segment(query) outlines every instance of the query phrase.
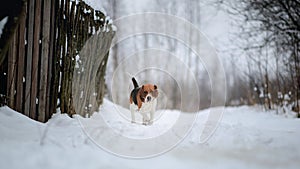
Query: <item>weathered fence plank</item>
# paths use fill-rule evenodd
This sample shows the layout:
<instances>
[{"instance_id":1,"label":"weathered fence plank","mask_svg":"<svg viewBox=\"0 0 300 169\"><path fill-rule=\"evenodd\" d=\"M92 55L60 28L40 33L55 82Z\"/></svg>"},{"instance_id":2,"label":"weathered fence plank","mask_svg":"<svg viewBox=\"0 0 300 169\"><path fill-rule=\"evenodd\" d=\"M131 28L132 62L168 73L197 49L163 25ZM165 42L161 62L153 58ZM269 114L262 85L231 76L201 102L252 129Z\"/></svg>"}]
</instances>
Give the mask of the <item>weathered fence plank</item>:
<instances>
[{"instance_id":1,"label":"weathered fence plank","mask_svg":"<svg viewBox=\"0 0 300 169\"><path fill-rule=\"evenodd\" d=\"M25 74L24 73L25 69L24 65L25 67L25 30L26 18L27 10L23 10L21 15L19 27L18 31L19 31L18 53L17 74L16 100L16 111L21 112L23 112L23 96L24 90L23 85L24 87L23 79ZM27 6L26 3L25 6Z\"/></svg>"},{"instance_id":2,"label":"weathered fence plank","mask_svg":"<svg viewBox=\"0 0 300 169\"><path fill-rule=\"evenodd\" d=\"M37 109L36 105L38 102L37 94L38 90L38 79L39 59L39 54L40 42L39 44L40 38L40 29L41 9L41 2L40 0L36 0L35 7L34 27L33 42L33 46L32 65L32 69L31 82L32 80L31 86L30 113L30 117L33 119L37 119L37 112L36 114Z\"/></svg>"},{"instance_id":3,"label":"weathered fence plank","mask_svg":"<svg viewBox=\"0 0 300 169\"><path fill-rule=\"evenodd\" d=\"M62 23L61 21L63 17L63 4L59 4L59 2L57 2L56 9L57 7L57 12L55 9L57 16L55 21L56 25L55 29L56 33L55 46L53 61L53 64L52 69L53 67L52 73L53 79L52 77L51 83L51 87L52 95L50 103L50 112L51 114L56 112L57 102L58 102L59 84L60 77L59 75L61 70L60 63L60 58L62 50L61 43L62 45L61 38L60 39L62 32L63 34L62 27ZM63 3L63 1L60 2Z\"/></svg>"},{"instance_id":4,"label":"weathered fence plank","mask_svg":"<svg viewBox=\"0 0 300 169\"><path fill-rule=\"evenodd\" d=\"M10 43L10 46L8 52L8 70L7 87L7 91L8 91L7 95L9 96L8 101L8 106L13 107L14 107L15 103L15 94L16 76L16 71L17 47L17 35L18 37L17 30L14 34Z\"/></svg>"},{"instance_id":5,"label":"weathered fence plank","mask_svg":"<svg viewBox=\"0 0 300 169\"><path fill-rule=\"evenodd\" d=\"M46 105L46 98L48 83L48 65L49 57L50 27L50 23L51 5L51 1L47 0L49 1L44 1L43 8L43 17L42 24L43 22L42 29L42 42L41 59L40 76L39 93L38 116L38 120L44 122L46 117L46 110L47 112Z\"/></svg>"},{"instance_id":6,"label":"weathered fence plank","mask_svg":"<svg viewBox=\"0 0 300 169\"><path fill-rule=\"evenodd\" d=\"M27 54L26 61L27 61L26 65L26 69L25 88L25 103L24 112L26 116L31 117L29 116L30 110L31 91L31 84L32 66L32 61L33 41L34 25L34 12L35 0L29 0L28 14L27 33Z\"/></svg>"},{"instance_id":7,"label":"weathered fence plank","mask_svg":"<svg viewBox=\"0 0 300 169\"><path fill-rule=\"evenodd\" d=\"M54 53L55 47L55 38L56 24L55 20L56 16L56 11L59 3L56 3L56 0L52 0L51 3L51 11L50 29L50 33L49 52L48 67L47 82L48 86L47 87L46 102L46 106L45 119L47 120L51 117L52 113L51 104L57 105L56 104L56 102L54 103L51 102L54 94L54 91L50 90L52 89L51 80L54 76L53 75L53 67L55 64L55 51Z\"/></svg>"},{"instance_id":8,"label":"weathered fence plank","mask_svg":"<svg viewBox=\"0 0 300 169\"><path fill-rule=\"evenodd\" d=\"M60 69L62 69L62 73L61 82L60 92L61 96L60 97L61 111L62 113L66 113L67 109L66 104L67 99L66 92L64 91L66 87L66 82L65 80L67 79L65 73L68 66L67 63L67 57L62 57L62 65L65 65ZM66 45L63 44L66 44L66 34L67 34L66 30L67 20L63 18L65 17L63 16L67 17L66 14L66 12L63 12L63 14L60 21L62 22L61 29L60 43L62 50L62 56L66 56ZM61 3L62 8L63 10L61 11L64 11L68 8L66 8L67 5L65 4L64 6L64 0L62 0Z\"/></svg>"}]
</instances>

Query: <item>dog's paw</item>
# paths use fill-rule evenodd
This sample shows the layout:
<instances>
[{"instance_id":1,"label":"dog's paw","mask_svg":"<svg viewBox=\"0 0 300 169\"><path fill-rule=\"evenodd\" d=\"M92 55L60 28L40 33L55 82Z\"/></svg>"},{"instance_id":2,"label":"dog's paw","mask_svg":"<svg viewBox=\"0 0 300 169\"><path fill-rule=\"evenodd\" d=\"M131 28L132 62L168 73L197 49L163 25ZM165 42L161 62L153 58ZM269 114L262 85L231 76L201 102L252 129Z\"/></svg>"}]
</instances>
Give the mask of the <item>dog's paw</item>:
<instances>
[{"instance_id":1,"label":"dog's paw","mask_svg":"<svg viewBox=\"0 0 300 169\"><path fill-rule=\"evenodd\" d=\"M152 125L153 123L153 121L148 120L144 120L142 124L146 126L147 125Z\"/></svg>"},{"instance_id":2,"label":"dog's paw","mask_svg":"<svg viewBox=\"0 0 300 169\"><path fill-rule=\"evenodd\" d=\"M153 123L153 121L149 121L148 124L148 125L152 125Z\"/></svg>"}]
</instances>

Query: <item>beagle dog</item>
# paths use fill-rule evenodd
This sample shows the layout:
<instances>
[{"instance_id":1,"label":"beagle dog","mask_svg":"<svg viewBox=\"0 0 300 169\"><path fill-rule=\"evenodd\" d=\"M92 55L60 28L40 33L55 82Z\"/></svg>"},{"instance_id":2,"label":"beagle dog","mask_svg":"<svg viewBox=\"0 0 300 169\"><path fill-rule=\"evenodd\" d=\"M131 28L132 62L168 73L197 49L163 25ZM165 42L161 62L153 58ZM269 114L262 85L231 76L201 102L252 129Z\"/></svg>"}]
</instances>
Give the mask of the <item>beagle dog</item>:
<instances>
[{"instance_id":1,"label":"beagle dog","mask_svg":"<svg viewBox=\"0 0 300 169\"><path fill-rule=\"evenodd\" d=\"M142 115L143 119L143 125L151 125L153 122L155 109L156 109L157 102L158 92L157 86L152 84L145 84L140 87L135 79L136 78L132 78L132 83L133 81L134 88L131 92L130 97L130 109L131 113L132 123L136 123L135 118L135 113L139 113ZM150 118L149 118L147 114L150 114Z\"/></svg>"}]
</instances>

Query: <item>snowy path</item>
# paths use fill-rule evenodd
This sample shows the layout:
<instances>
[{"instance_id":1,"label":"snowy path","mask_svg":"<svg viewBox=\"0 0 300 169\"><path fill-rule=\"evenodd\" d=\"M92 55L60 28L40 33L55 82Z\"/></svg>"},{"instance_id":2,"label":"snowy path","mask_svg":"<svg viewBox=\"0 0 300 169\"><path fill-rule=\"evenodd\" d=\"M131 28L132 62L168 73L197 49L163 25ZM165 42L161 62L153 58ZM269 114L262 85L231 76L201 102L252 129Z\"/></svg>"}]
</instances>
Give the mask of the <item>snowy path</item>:
<instances>
[{"instance_id":1,"label":"snowy path","mask_svg":"<svg viewBox=\"0 0 300 169\"><path fill-rule=\"evenodd\" d=\"M76 169L79 168L90 168L95 169L108 168L127 168L132 169L149 168L170 168L174 169L179 168L259 168L298 168L300 165L300 148L299 144L300 132L300 119L288 118L269 112L262 112L259 108L243 106L234 108L226 108L224 115L218 128L211 138L205 143L199 144L199 134L202 130L209 111L205 110L200 112L197 120L191 132L182 143L170 151L160 156L148 159L138 160L121 158L102 150L89 139L84 133L76 119L72 119L64 114L57 114L45 124L36 122L6 107L0 108L0 168L28 168L35 169L44 168L48 169L53 168L57 169L68 168ZM178 111L165 111L159 115L160 118L151 127L147 126L133 125L128 123L126 113L122 115L112 113L112 107L114 105L105 99L104 105L101 109L101 113L97 113L90 119L83 119L83 121L97 128L101 129L101 125L98 121L102 114L106 123L117 130L122 131L123 136L135 138L154 137L170 129L178 116ZM101 132L98 132L99 137L101 138ZM129 111L125 109L121 112ZM171 118L166 118L172 115Z\"/></svg>"}]
</instances>

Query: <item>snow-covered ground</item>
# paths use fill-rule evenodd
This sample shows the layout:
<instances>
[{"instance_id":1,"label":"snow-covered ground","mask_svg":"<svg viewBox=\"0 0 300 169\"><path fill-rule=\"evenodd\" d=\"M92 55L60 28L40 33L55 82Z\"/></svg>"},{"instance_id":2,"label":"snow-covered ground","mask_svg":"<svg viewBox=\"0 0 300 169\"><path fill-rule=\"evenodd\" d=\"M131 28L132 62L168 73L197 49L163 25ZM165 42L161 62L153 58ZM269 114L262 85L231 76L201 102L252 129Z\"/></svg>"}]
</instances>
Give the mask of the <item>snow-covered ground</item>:
<instances>
[{"instance_id":1,"label":"snow-covered ground","mask_svg":"<svg viewBox=\"0 0 300 169\"><path fill-rule=\"evenodd\" d=\"M117 133L126 137L137 139L155 137L170 130L174 130L173 125L179 116L179 111L158 111L156 120L152 126L144 126L130 123L127 114L129 110L117 107L121 113L115 113L116 105L104 99L104 103L99 112L94 114L90 119L84 119L78 116L74 118L70 118L65 114L56 114L45 124L34 121L21 114L14 111L7 107L0 107L0 168L6 169L10 168L51 169L69 168L73 169L82 168L102 169L117 168L139 169L142 168L170 168L174 169L197 168L273 168L298 168L300 165L300 148L299 144L300 132L300 120L295 118L287 118L281 115L277 115L272 112L263 112L260 108L244 106L240 107L230 107L226 108L222 119L216 131L208 141L200 144L199 138L210 110L199 111L196 122L188 136L181 143L171 150L161 155L150 158L142 159L136 159L124 158L114 155L103 150L90 139L82 129L82 123L87 124L93 128L99 138L105 134L103 130L104 124L113 128ZM111 138L113 144L117 138Z\"/></svg>"}]
</instances>

